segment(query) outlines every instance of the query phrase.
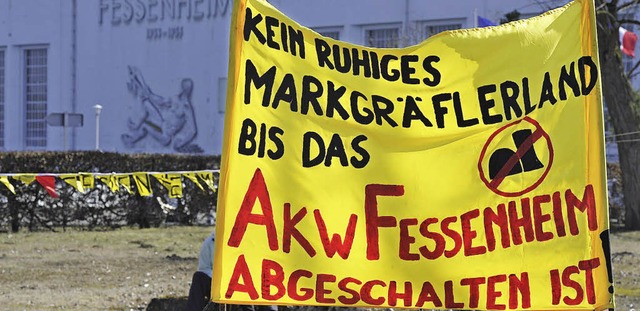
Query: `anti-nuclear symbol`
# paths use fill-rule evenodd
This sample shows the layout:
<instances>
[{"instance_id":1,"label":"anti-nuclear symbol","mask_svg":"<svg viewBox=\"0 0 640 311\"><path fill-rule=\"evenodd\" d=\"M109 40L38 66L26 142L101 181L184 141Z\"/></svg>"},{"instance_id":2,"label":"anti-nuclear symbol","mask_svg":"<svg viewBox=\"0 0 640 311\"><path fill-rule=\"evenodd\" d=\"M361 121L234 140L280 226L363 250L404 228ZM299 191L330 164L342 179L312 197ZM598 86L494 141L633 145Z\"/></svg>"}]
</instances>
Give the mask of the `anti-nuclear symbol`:
<instances>
[{"instance_id":1,"label":"anti-nuclear symbol","mask_svg":"<svg viewBox=\"0 0 640 311\"><path fill-rule=\"evenodd\" d=\"M507 197L513 197L520 196L538 187L548 174L553 162L554 153L550 137L537 121L529 117L515 121L500 128L490 135L481 152L478 163L478 169L480 178L489 189L497 194Z\"/></svg>"},{"instance_id":2,"label":"anti-nuclear symbol","mask_svg":"<svg viewBox=\"0 0 640 311\"><path fill-rule=\"evenodd\" d=\"M537 157L533 144L528 148L522 146L527 142L527 140L531 141L532 134L532 130L528 129L520 130L513 133L512 136L516 149L516 151L506 148L497 149L491 156L489 160L489 177L493 180L507 164L511 158L518 159L516 153L521 150L526 149L524 153L505 176L515 175L524 172L532 171L543 168L544 166Z\"/></svg>"}]
</instances>

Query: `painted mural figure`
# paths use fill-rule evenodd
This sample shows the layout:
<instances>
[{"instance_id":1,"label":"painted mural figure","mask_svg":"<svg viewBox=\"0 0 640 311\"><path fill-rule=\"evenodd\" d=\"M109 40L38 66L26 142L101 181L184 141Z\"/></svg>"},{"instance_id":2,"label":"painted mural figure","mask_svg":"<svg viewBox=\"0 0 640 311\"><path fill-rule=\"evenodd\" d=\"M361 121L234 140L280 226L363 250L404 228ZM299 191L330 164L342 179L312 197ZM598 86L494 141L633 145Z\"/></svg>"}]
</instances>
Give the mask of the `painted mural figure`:
<instances>
[{"instance_id":1,"label":"painted mural figure","mask_svg":"<svg viewBox=\"0 0 640 311\"><path fill-rule=\"evenodd\" d=\"M192 79L187 78L182 80L180 86L180 91L177 95L165 97L155 94L147 84L138 68L132 66L128 66L130 80L127 84L129 90L140 102L136 112L128 118L127 125L129 131L121 136L123 143L129 148L134 147L136 143L149 135L164 146L171 146L174 150L182 152L197 152L202 149L196 145L188 145L197 136L197 130L194 112L191 100L194 84Z\"/></svg>"}]
</instances>

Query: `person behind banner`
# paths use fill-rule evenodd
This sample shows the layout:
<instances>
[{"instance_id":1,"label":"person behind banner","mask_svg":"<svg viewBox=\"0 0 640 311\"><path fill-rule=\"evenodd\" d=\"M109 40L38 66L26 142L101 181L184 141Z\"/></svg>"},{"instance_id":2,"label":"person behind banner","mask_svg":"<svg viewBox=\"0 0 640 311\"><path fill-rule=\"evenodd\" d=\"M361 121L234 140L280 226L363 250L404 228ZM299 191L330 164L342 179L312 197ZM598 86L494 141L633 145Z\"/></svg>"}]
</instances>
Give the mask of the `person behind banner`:
<instances>
[{"instance_id":1,"label":"person behind banner","mask_svg":"<svg viewBox=\"0 0 640 311\"><path fill-rule=\"evenodd\" d=\"M187 305L185 311L202 311L210 300L212 274L214 249L215 233L213 232L209 236L205 238L201 245L197 270L193 274L189 292Z\"/></svg>"},{"instance_id":2,"label":"person behind banner","mask_svg":"<svg viewBox=\"0 0 640 311\"><path fill-rule=\"evenodd\" d=\"M214 250L215 232L212 232L209 236L205 238L201 245L197 270L192 277L187 304L185 311L202 311L206 306L208 310L217 310L212 302L210 304L210 299L212 275L213 266ZM226 309L229 311L277 311L277 306L230 305Z\"/></svg>"}]
</instances>

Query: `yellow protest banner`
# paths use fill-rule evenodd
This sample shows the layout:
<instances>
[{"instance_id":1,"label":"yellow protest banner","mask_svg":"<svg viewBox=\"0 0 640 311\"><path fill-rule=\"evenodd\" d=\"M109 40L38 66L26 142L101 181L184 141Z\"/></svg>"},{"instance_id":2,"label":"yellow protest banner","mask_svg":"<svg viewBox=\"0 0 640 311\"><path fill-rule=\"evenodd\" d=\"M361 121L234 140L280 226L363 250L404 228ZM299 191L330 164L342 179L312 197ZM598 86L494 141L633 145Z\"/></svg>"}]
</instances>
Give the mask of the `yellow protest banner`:
<instances>
[{"instance_id":1,"label":"yellow protest banner","mask_svg":"<svg viewBox=\"0 0 640 311\"><path fill-rule=\"evenodd\" d=\"M186 173L183 173L182 176L188 179L192 182L199 188L203 191L204 191L204 189L198 180L197 173L195 172L190 172Z\"/></svg>"},{"instance_id":2,"label":"yellow protest banner","mask_svg":"<svg viewBox=\"0 0 640 311\"><path fill-rule=\"evenodd\" d=\"M1 183L14 194L15 194L15 188L11 183L9 180L8 176L0 176L0 183Z\"/></svg>"},{"instance_id":3,"label":"yellow protest banner","mask_svg":"<svg viewBox=\"0 0 640 311\"><path fill-rule=\"evenodd\" d=\"M155 179L167 189L170 198L175 198L182 197L182 182L181 178L182 174L176 173L160 174L162 173L155 173L151 174Z\"/></svg>"},{"instance_id":4,"label":"yellow protest banner","mask_svg":"<svg viewBox=\"0 0 640 311\"><path fill-rule=\"evenodd\" d=\"M152 188L150 179L148 173L143 173L139 172L137 173L132 173L132 178L133 178L136 185L136 189L138 190L139 195L144 196L151 196L152 194Z\"/></svg>"},{"instance_id":5,"label":"yellow protest banner","mask_svg":"<svg viewBox=\"0 0 640 311\"><path fill-rule=\"evenodd\" d=\"M120 186L124 187L125 189L128 193L132 193L131 188L131 174L114 174L113 177L117 182Z\"/></svg>"},{"instance_id":6,"label":"yellow protest banner","mask_svg":"<svg viewBox=\"0 0 640 311\"><path fill-rule=\"evenodd\" d=\"M84 182L83 182L85 179L83 175L77 174L73 173L75 174L59 174L58 177L64 181L66 183L73 187L78 191L84 193L85 191Z\"/></svg>"},{"instance_id":7,"label":"yellow protest banner","mask_svg":"<svg viewBox=\"0 0 640 311\"><path fill-rule=\"evenodd\" d=\"M398 49L373 49L325 38L291 20L263 0L237 0L233 9L225 132L220 176L212 300L225 303L460 309L602 310L613 306L613 289L608 252L608 225L602 106L593 1L575 1L537 17L495 27L452 31L437 35L417 45Z\"/></svg>"},{"instance_id":8,"label":"yellow protest banner","mask_svg":"<svg viewBox=\"0 0 640 311\"><path fill-rule=\"evenodd\" d=\"M120 186L118 178L112 173L110 174L96 174L95 173L94 178L100 181L104 184L113 192L118 192Z\"/></svg>"},{"instance_id":9,"label":"yellow protest banner","mask_svg":"<svg viewBox=\"0 0 640 311\"><path fill-rule=\"evenodd\" d=\"M200 180L205 183L209 189L215 192L216 191L215 178L212 172L205 171L201 171L199 172L195 172L199 179Z\"/></svg>"}]
</instances>

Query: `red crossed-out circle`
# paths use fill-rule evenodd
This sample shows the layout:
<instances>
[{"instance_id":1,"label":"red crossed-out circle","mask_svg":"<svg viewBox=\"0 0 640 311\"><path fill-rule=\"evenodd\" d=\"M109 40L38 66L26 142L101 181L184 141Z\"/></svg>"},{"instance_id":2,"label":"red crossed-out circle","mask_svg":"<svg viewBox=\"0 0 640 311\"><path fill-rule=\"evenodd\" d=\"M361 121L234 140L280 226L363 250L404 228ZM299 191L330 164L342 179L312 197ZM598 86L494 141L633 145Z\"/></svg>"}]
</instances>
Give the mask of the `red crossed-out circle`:
<instances>
[{"instance_id":1,"label":"red crossed-out circle","mask_svg":"<svg viewBox=\"0 0 640 311\"><path fill-rule=\"evenodd\" d=\"M538 122L529 117L525 117L502 127L495 132L490 136L482 149L478 163L478 168L481 179L489 189L499 195L507 197L514 197L522 195L531 191L540 185L548 174L553 163L554 153L550 137L542 128ZM519 124L524 121L534 126L535 130L523 143L500 170L493 180L489 180L485 173L483 166L484 159L489 145L500 134L509 128ZM524 154L541 138L545 139L549 154L549 161L542 175L531 185L519 191L512 192L500 190L499 187L513 167L519 162Z\"/></svg>"}]
</instances>

